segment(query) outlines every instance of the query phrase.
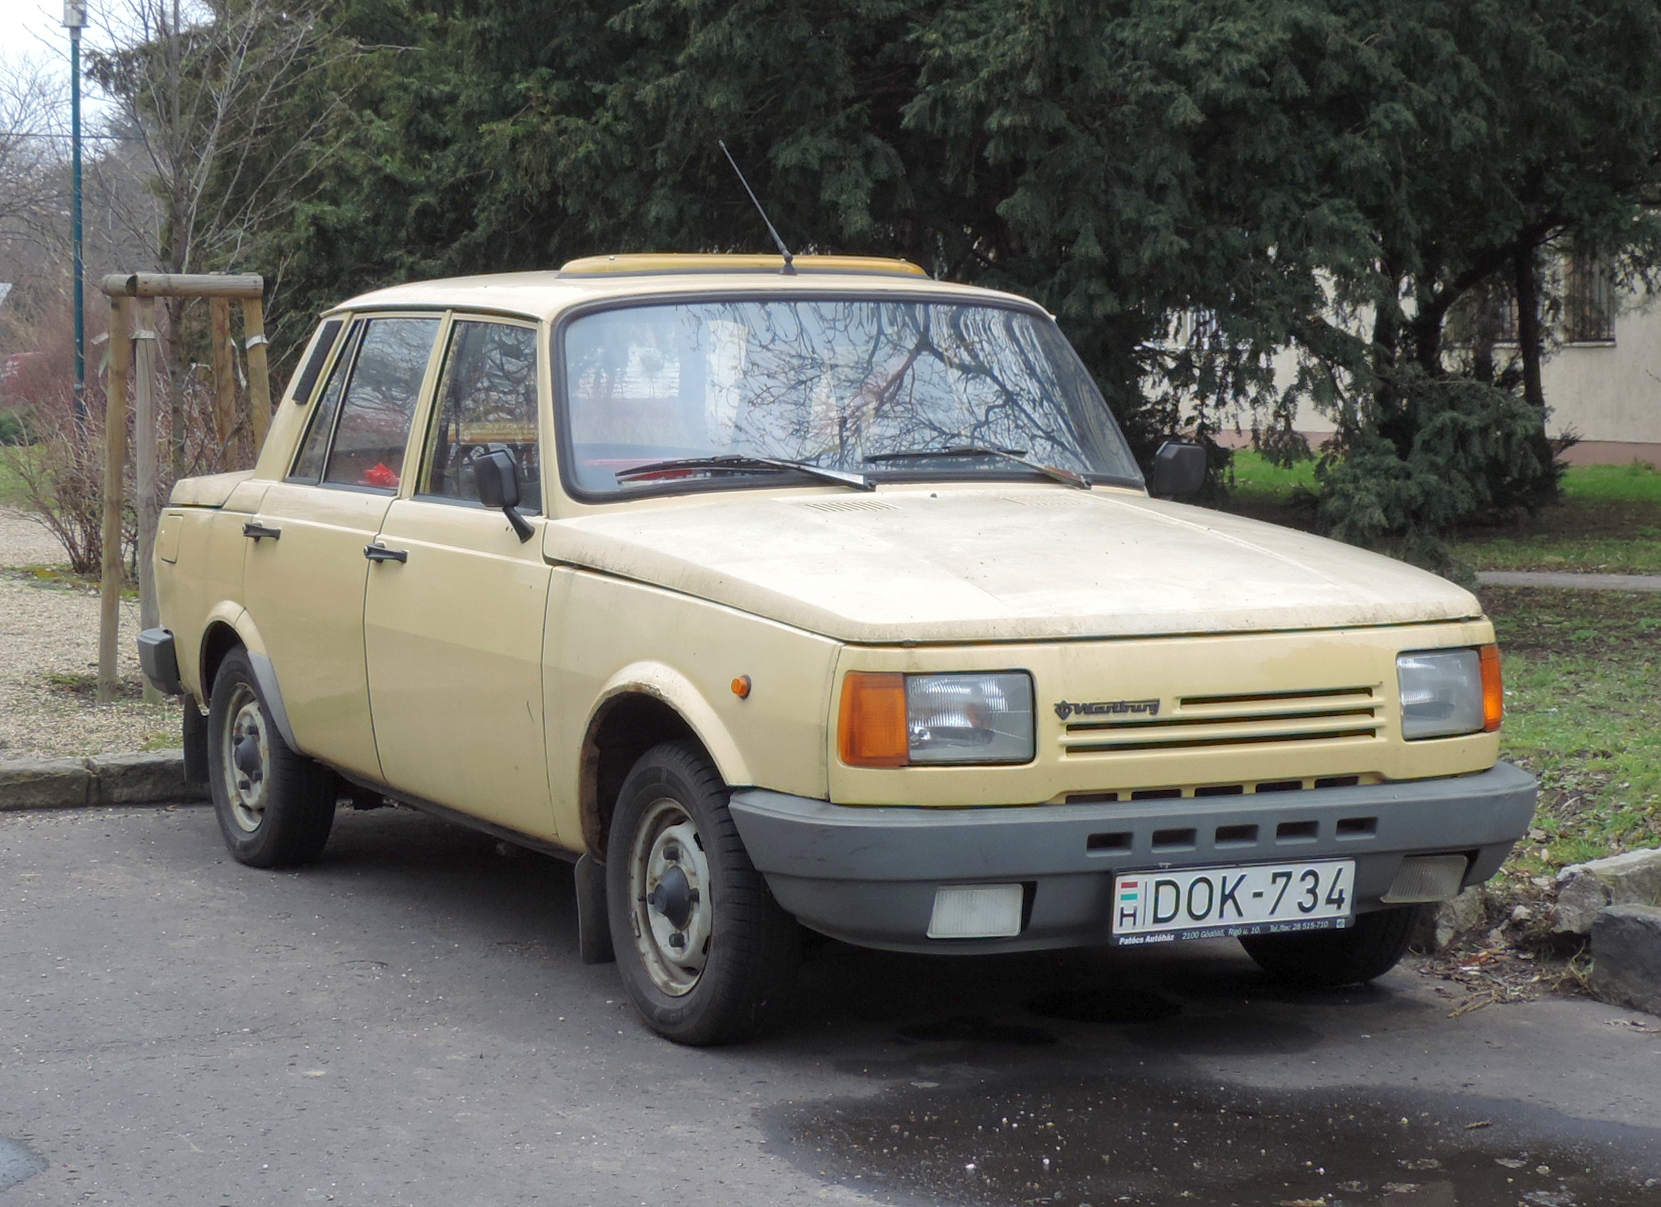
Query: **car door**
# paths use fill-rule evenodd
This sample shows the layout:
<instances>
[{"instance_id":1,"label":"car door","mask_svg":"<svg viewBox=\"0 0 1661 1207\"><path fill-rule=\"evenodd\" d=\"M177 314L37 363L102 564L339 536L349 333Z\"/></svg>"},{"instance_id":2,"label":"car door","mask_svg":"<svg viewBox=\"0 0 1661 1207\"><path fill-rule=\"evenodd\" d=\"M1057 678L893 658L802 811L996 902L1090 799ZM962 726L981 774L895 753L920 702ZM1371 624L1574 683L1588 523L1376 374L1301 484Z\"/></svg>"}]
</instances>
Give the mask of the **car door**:
<instances>
[{"instance_id":1,"label":"car door","mask_svg":"<svg viewBox=\"0 0 1661 1207\"><path fill-rule=\"evenodd\" d=\"M555 839L546 768L541 656L551 570L542 559L537 327L530 324L458 315L449 327L437 392L427 421L413 492L390 503L377 542L397 556L370 568L364 614L370 705L384 781L397 791L527 835ZM475 455L505 447L518 461L521 508L535 535L522 541L502 511L487 509L478 501L471 465Z\"/></svg>"},{"instance_id":2,"label":"car door","mask_svg":"<svg viewBox=\"0 0 1661 1207\"><path fill-rule=\"evenodd\" d=\"M266 491L258 511L243 529L251 543L244 570L244 601L264 642L297 745L304 752L358 775L380 778L366 683L363 630L364 587L371 563L365 555L399 486L413 416L436 344L440 317L373 316L353 323L336 358L288 475Z\"/></svg>"}]
</instances>

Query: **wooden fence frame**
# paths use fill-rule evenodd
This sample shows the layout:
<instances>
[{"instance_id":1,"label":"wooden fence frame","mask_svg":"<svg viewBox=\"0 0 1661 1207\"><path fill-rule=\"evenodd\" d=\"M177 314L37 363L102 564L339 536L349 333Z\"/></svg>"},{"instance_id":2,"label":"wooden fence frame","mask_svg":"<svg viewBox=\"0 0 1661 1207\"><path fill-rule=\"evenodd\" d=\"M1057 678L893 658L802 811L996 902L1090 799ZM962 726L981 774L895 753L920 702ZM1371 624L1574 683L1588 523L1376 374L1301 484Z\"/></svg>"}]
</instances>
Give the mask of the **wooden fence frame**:
<instances>
[{"instance_id":1,"label":"wooden fence frame","mask_svg":"<svg viewBox=\"0 0 1661 1207\"><path fill-rule=\"evenodd\" d=\"M271 405L263 304L263 277L256 275L118 273L104 276L99 287L110 300L111 314L102 526L101 602L97 702L111 703L118 691L119 597L124 578L121 551L121 520L127 452L127 389L130 380L135 386L135 470L141 629L158 625L153 562L153 550L159 512L154 490L157 462L155 401L153 387L157 348L154 302L156 298L206 299L210 301L216 434L223 445L232 430L235 393L234 370L229 357L230 301L241 300L252 427L256 456L270 422ZM160 694L146 681L145 700L160 700Z\"/></svg>"}]
</instances>

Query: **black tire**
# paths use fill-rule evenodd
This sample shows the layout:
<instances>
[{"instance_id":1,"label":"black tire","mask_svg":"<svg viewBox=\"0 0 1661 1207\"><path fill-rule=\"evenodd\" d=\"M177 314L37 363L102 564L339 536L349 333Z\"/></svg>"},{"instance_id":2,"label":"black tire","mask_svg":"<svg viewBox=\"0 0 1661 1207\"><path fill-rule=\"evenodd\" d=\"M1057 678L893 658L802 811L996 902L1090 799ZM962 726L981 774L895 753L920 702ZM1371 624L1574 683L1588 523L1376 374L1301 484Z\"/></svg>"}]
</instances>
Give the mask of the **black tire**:
<instances>
[{"instance_id":1,"label":"black tire","mask_svg":"<svg viewBox=\"0 0 1661 1207\"><path fill-rule=\"evenodd\" d=\"M227 654L217 670L211 692L207 744L209 785L222 835L234 859L246 865L265 868L304 864L318 858L328 839L334 818L336 796L334 776L329 770L292 750L282 738L258 686L246 651L239 648Z\"/></svg>"},{"instance_id":2,"label":"black tire","mask_svg":"<svg viewBox=\"0 0 1661 1207\"><path fill-rule=\"evenodd\" d=\"M1399 906L1360 914L1352 926L1345 929L1244 937L1239 940L1249 956L1266 972L1283 983L1302 988L1332 988L1368 982L1393 968L1406 953L1421 906Z\"/></svg>"},{"instance_id":3,"label":"black tire","mask_svg":"<svg viewBox=\"0 0 1661 1207\"><path fill-rule=\"evenodd\" d=\"M727 806L728 790L705 755L693 744L676 742L652 747L634 765L621 787L608 838L606 873L607 909L616 959L628 994L648 1026L668 1039L691 1046L737 1042L757 1034L787 997L799 964L799 931L794 919L779 907L746 852Z\"/></svg>"}]
</instances>

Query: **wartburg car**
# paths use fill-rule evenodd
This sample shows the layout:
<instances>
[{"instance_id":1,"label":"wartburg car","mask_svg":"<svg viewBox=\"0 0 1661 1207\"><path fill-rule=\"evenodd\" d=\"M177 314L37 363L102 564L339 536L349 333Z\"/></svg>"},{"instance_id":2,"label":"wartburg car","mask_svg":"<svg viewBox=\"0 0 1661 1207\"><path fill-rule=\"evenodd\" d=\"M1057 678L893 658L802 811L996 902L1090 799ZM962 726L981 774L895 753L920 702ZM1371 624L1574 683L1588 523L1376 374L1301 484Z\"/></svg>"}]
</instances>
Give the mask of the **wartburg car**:
<instances>
[{"instance_id":1,"label":"wartburg car","mask_svg":"<svg viewBox=\"0 0 1661 1207\"><path fill-rule=\"evenodd\" d=\"M1164 499L1194 485L1198 448L1166 445L1146 481L1085 369L1045 310L1016 296L931 280L911 263L840 257L611 256L531 273L399 285L356 298L323 315L252 471L179 481L160 522L155 551L162 624L139 639L148 677L185 699L186 761L207 777L222 834L236 860L262 868L316 859L342 803L403 802L574 861L582 958L612 959L647 1025L675 1041L712 1044L751 1035L788 997L805 928L852 943L907 952L978 953L1232 937L1272 976L1322 986L1373 979L1401 959L1417 909L1492 876L1533 813L1534 781L1497 757L1503 697L1493 628L1471 594L1430 574L1348 546Z\"/></svg>"}]
</instances>

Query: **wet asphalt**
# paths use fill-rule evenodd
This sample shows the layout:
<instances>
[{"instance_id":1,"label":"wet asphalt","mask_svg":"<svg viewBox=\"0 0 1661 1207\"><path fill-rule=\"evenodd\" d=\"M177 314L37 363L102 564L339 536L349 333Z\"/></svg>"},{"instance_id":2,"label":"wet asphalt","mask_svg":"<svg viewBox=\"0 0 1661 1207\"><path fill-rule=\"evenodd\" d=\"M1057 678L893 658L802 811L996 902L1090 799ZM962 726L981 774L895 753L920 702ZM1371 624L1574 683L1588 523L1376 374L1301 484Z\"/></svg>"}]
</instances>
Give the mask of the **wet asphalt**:
<instances>
[{"instance_id":1,"label":"wet asphalt","mask_svg":"<svg viewBox=\"0 0 1661 1207\"><path fill-rule=\"evenodd\" d=\"M1661 1207L1661 1019L1572 998L1471 1010L1468 991L1403 967L1370 988L1304 996L1275 991L1230 943L966 960L896 956L823 943L811 951L786 1024L758 1043L714 1052L675 1048L643 1030L622 998L614 968L579 963L567 867L400 809L342 815L323 862L300 873L260 873L231 863L204 808L0 814L0 1203L725 1204L1185 1204L1290 1207Z\"/></svg>"}]
</instances>

